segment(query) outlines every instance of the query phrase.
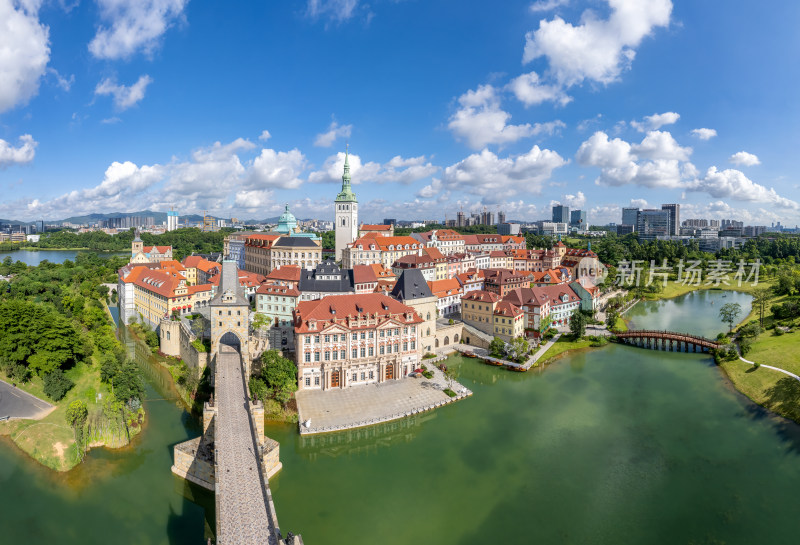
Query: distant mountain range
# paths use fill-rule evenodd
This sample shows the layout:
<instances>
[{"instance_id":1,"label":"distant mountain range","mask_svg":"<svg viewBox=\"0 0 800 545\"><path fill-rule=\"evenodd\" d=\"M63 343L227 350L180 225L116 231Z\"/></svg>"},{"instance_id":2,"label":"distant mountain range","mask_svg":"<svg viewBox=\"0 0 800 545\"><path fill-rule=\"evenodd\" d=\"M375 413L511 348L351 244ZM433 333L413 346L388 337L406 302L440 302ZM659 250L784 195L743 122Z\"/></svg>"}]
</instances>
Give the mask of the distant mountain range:
<instances>
[{"instance_id":1,"label":"distant mountain range","mask_svg":"<svg viewBox=\"0 0 800 545\"><path fill-rule=\"evenodd\" d=\"M137 216L142 217L152 217L156 224L165 223L167 218L167 213L158 211L146 210L128 213L117 212L111 213L95 213L79 216L74 216L57 220L45 220L45 223L50 225L67 223L80 224L88 224L114 218L121 218ZM279 219L279 215L261 220L241 220L246 224L277 223ZM180 214L181 221L200 222L204 216L197 214ZM16 220L0 218L0 224L26 225L35 223ZM230 217L222 218L215 216L210 216L216 219L230 220Z\"/></svg>"}]
</instances>

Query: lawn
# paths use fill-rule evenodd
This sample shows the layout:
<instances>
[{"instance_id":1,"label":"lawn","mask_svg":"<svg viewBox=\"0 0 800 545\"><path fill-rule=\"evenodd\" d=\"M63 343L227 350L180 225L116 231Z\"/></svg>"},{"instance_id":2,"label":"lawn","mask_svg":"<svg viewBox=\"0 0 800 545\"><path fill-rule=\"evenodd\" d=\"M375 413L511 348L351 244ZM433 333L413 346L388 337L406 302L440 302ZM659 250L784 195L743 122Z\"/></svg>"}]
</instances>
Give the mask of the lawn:
<instances>
[{"instance_id":1,"label":"lawn","mask_svg":"<svg viewBox=\"0 0 800 545\"><path fill-rule=\"evenodd\" d=\"M731 281L730 285L721 284L717 287L712 285L706 285L702 283L698 286L669 281L660 293L651 293L645 294L645 298L649 300L655 300L673 298L696 290L711 289L718 289L738 291L748 293L752 293L756 288L773 285L771 281L764 280L760 280L757 286L753 286L749 283L743 283L740 287L735 281Z\"/></svg>"},{"instance_id":2,"label":"lawn","mask_svg":"<svg viewBox=\"0 0 800 545\"><path fill-rule=\"evenodd\" d=\"M721 366L736 388L756 403L780 415L800 423L800 382L782 373L762 367L757 368L739 360L721 362Z\"/></svg>"},{"instance_id":3,"label":"lawn","mask_svg":"<svg viewBox=\"0 0 800 545\"><path fill-rule=\"evenodd\" d=\"M800 334L796 329L789 333L779 336L774 335L772 331L767 331L761 334L753 343L750 352L744 357L751 361L781 368L796 374L800 375Z\"/></svg>"},{"instance_id":4,"label":"lawn","mask_svg":"<svg viewBox=\"0 0 800 545\"><path fill-rule=\"evenodd\" d=\"M592 342L591 340L585 338L574 342L569 334L564 334L547 351L537 363L538 364L550 363L557 357L571 350L582 349L590 347Z\"/></svg>"},{"instance_id":5,"label":"lawn","mask_svg":"<svg viewBox=\"0 0 800 545\"><path fill-rule=\"evenodd\" d=\"M67 407L72 400L83 399L91 407L95 402L95 393L100 392L106 395L108 389L100 381L98 366L81 363L64 373L76 384L63 399L55 404L57 408L41 420L17 420L0 424L0 434L7 435L24 451L36 460L49 468L59 471L66 471L78 464L75 453L73 430L66 424L65 417ZM21 389L49 402L54 403L43 393L43 380L35 376L28 384L17 384ZM9 380L0 373L0 377L7 381Z\"/></svg>"}]
</instances>

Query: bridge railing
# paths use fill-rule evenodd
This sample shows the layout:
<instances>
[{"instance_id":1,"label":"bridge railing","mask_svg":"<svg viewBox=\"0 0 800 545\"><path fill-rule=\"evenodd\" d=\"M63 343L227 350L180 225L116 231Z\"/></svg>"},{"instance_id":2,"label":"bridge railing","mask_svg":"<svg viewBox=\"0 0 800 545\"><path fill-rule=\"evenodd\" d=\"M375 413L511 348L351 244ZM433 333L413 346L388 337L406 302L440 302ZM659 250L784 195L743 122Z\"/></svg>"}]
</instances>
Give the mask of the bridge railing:
<instances>
[{"instance_id":1,"label":"bridge railing","mask_svg":"<svg viewBox=\"0 0 800 545\"><path fill-rule=\"evenodd\" d=\"M681 332L670 331L666 330L629 330L629 331L617 333L616 336L621 338L636 337L655 337L676 340L690 340L697 343L706 343L710 345L718 346L719 344L716 340L710 339L704 337Z\"/></svg>"}]
</instances>

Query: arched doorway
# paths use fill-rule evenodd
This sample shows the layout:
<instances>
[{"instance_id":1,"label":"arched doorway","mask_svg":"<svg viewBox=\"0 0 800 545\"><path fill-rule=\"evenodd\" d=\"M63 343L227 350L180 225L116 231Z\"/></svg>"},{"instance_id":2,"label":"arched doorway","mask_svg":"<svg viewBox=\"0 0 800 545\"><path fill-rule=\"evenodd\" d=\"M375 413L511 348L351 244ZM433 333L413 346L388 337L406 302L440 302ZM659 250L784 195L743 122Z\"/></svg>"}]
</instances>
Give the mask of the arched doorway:
<instances>
[{"instance_id":1,"label":"arched doorway","mask_svg":"<svg viewBox=\"0 0 800 545\"><path fill-rule=\"evenodd\" d=\"M388 364L386 367L386 371L385 376L386 380L392 380L394 377L394 364Z\"/></svg>"},{"instance_id":2,"label":"arched doorway","mask_svg":"<svg viewBox=\"0 0 800 545\"><path fill-rule=\"evenodd\" d=\"M229 331L222 336L219 341L219 349L223 351L226 347L234 350L237 352L241 353L241 341L237 335Z\"/></svg>"},{"instance_id":3,"label":"arched doorway","mask_svg":"<svg viewBox=\"0 0 800 545\"><path fill-rule=\"evenodd\" d=\"M336 370L331 373L331 387L340 387L340 374L338 370Z\"/></svg>"},{"instance_id":4,"label":"arched doorway","mask_svg":"<svg viewBox=\"0 0 800 545\"><path fill-rule=\"evenodd\" d=\"M435 339L435 348L439 348L439 344L440 344L438 339L439 338Z\"/></svg>"},{"instance_id":5,"label":"arched doorway","mask_svg":"<svg viewBox=\"0 0 800 545\"><path fill-rule=\"evenodd\" d=\"M454 343L458 343L459 342L459 338L458 334L455 334L454 337Z\"/></svg>"},{"instance_id":6,"label":"arched doorway","mask_svg":"<svg viewBox=\"0 0 800 545\"><path fill-rule=\"evenodd\" d=\"M449 345L449 336L445 336L444 341L444 346L445 346Z\"/></svg>"}]
</instances>

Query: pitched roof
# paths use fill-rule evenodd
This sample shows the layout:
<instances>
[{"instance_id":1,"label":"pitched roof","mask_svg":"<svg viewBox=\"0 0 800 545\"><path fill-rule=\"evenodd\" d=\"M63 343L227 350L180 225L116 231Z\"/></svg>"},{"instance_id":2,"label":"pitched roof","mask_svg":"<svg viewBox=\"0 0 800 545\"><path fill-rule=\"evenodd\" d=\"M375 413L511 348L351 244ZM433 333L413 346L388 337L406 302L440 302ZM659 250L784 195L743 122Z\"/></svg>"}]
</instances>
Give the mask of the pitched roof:
<instances>
[{"instance_id":1,"label":"pitched roof","mask_svg":"<svg viewBox=\"0 0 800 545\"><path fill-rule=\"evenodd\" d=\"M319 248L322 246L314 240L308 237L294 236L281 236L273 242L272 247L302 248Z\"/></svg>"},{"instance_id":2,"label":"pitched roof","mask_svg":"<svg viewBox=\"0 0 800 545\"><path fill-rule=\"evenodd\" d=\"M463 289L456 278L447 278L449 279L437 280L428 282L431 292L439 298L463 293Z\"/></svg>"},{"instance_id":3,"label":"pitched roof","mask_svg":"<svg viewBox=\"0 0 800 545\"><path fill-rule=\"evenodd\" d=\"M260 285L256 291L257 294L274 295L279 295L291 297L299 297L300 291L292 286L288 286L271 283L265 283Z\"/></svg>"},{"instance_id":4,"label":"pitched roof","mask_svg":"<svg viewBox=\"0 0 800 545\"><path fill-rule=\"evenodd\" d=\"M380 264L373 264L369 265L378 279L387 278L392 279L396 279L397 276L391 268L387 268Z\"/></svg>"},{"instance_id":5,"label":"pitched roof","mask_svg":"<svg viewBox=\"0 0 800 545\"><path fill-rule=\"evenodd\" d=\"M427 247L423 248L423 252L427 254L431 259L436 260L444 260L444 256L438 248L434 247Z\"/></svg>"},{"instance_id":6,"label":"pitched roof","mask_svg":"<svg viewBox=\"0 0 800 545\"><path fill-rule=\"evenodd\" d=\"M284 265L276 269L273 269L266 277L267 280L278 280L295 282L299 282L302 270L300 266L294 265Z\"/></svg>"},{"instance_id":7,"label":"pitched roof","mask_svg":"<svg viewBox=\"0 0 800 545\"><path fill-rule=\"evenodd\" d=\"M392 236L388 237L382 236L365 236L358 239L352 243L352 247L362 246L368 250L372 244L382 251L394 251L404 249L407 244L408 249L418 249L423 246L421 242L410 236Z\"/></svg>"},{"instance_id":8,"label":"pitched roof","mask_svg":"<svg viewBox=\"0 0 800 545\"><path fill-rule=\"evenodd\" d=\"M353 276L355 284L359 284L377 282L377 277L372 267L368 265L354 265L353 268Z\"/></svg>"},{"instance_id":9,"label":"pitched roof","mask_svg":"<svg viewBox=\"0 0 800 545\"><path fill-rule=\"evenodd\" d=\"M235 261L226 260L222 262L222 269L219 278L219 288L210 303L211 306L222 305L235 305L240 306L249 305L247 300L244 296L243 290L239 282L238 275L238 270ZM234 297L230 300L225 300L232 295Z\"/></svg>"},{"instance_id":10,"label":"pitched roof","mask_svg":"<svg viewBox=\"0 0 800 545\"><path fill-rule=\"evenodd\" d=\"M185 267L178 261L173 259L174 260L168 260L160 262L161 269L171 268L177 271L185 271Z\"/></svg>"},{"instance_id":11,"label":"pitched roof","mask_svg":"<svg viewBox=\"0 0 800 545\"><path fill-rule=\"evenodd\" d=\"M341 269L332 259L328 259L317 265L315 269L311 270L302 270L298 287L301 292L312 291L310 292L333 293L345 293L354 292L353 271L349 269Z\"/></svg>"},{"instance_id":12,"label":"pitched roof","mask_svg":"<svg viewBox=\"0 0 800 545\"><path fill-rule=\"evenodd\" d=\"M508 301L502 301L497 304L494 310L494 315L510 317L514 318L522 315L524 313L520 308Z\"/></svg>"},{"instance_id":13,"label":"pitched roof","mask_svg":"<svg viewBox=\"0 0 800 545\"><path fill-rule=\"evenodd\" d=\"M147 254L151 253L155 249L159 253L164 254L172 250L172 246L143 246L143 252Z\"/></svg>"},{"instance_id":14,"label":"pitched roof","mask_svg":"<svg viewBox=\"0 0 800 545\"><path fill-rule=\"evenodd\" d=\"M406 301L424 298L434 297L422 273L419 269L404 269L392 290L391 294L394 298L402 301Z\"/></svg>"},{"instance_id":15,"label":"pitched roof","mask_svg":"<svg viewBox=\"0 0 800 545\"><path fill-rule=\"evenodd\" d=\"M295 325L295 331L302 333L313 331L321 331L325 326L325 322L332 323L345 321L350 317L354 318L360 316L370 315L379 317L379 324L390 320L406 324L414 324L423 322L422 318L415 312L413 308L385 295L377 293L363 294L333 295L316 300L300 302L294 311ZM323 322L322 326L311 330L307 326L310 321Z\"/></svg>"},{"instance_id":16,"label":"pitched roof","mask_svg":"<svg viewBox=\"0 0 800 545\"><path fill-rule=\"evenodd\" d=\"M383 231L391 231L392 227L391 225L365 224L361 224L360 230Z\"/></svg>"},{"instance_id":17,"label":"pitched roof","mask_svg":"<svg viewBox=\"0 0 800 545\"><path fill-rule=\"evenodd\" d=\"M494 293L483 290L475 290L470 292L462 297L462 301L470 301L483 302L496 303L500 301L500 296Z\"/></svg>"},{"instance_id":18,"label":"pitched roof","mask_svg":"<svg viewBox=\"0 0 800 545\"><path fill-rule=\"evenodd\" d=\"M434 266L434 261L428 255L422 255L411 254L398 258L393 265L400 268L407 267L413 268L426 267L430 267Z\"/></svg>"}]
</instances>

